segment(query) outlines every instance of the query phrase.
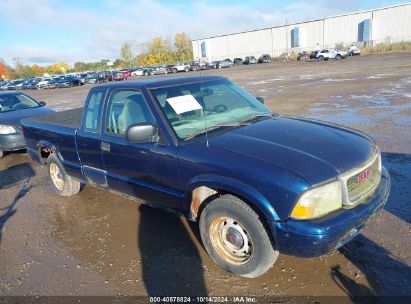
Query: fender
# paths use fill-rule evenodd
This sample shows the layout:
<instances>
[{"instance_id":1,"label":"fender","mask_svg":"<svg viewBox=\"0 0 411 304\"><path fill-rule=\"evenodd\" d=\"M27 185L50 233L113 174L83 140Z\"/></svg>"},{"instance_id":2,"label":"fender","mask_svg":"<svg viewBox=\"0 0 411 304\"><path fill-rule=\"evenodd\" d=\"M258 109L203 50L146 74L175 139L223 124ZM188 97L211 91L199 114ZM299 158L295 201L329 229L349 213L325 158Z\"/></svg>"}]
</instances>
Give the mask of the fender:
<instances>
[{"instance_id":1,"label":"fender","mask_svg":"<svg viewBox=\"0 0 411 304\"><path fill-rule=\"evenodd\" d=\"M239 181L228 177L220 176L209 174L205 174L193 178L189 183L186 189L184 197L183 206L184 210L191 210L190 207L192 199L192 192L197 188L203 186L211 188L215 188L230 192L244 198L262 213L266 219L276 221L280 219L271 203L260 193L250 186Z\"/></svg>"},{"instance_id":2,"label":"fender","mask_svg":"<svg viewBox=\"0 0 411 304\"><path fill-rule=\"evenodd\" d=\"M40 140L36 145L37 151L37 156L39 161L42 166L45 166L46 164L41 154L42 151L46 151L51 153L55 153L56 152L56 148L55 145L48 141L44 140Z\"/></svg>"}]
</instances>

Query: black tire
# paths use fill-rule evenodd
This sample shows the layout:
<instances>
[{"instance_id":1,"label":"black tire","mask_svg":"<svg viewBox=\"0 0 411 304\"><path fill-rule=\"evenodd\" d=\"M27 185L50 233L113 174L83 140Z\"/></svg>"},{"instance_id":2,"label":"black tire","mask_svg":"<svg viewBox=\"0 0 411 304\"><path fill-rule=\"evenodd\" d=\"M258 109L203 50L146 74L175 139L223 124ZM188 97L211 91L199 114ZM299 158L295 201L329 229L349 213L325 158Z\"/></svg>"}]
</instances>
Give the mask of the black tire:
<instances>
[{"instance_id":1,"label":"black tire","mask_svg":"<svg viewBox=\"0 0 411 304\"><path fill-rule=\"evenodd\" d=\"M172 73L177 73L177 69L172 69Z\"/></svg>"},{"instance_id":2,"label":"black tire","mask_svg":"<svg viewBox=\"0 0 411 304\"><path fill-rule=\"evenodd\" d=\"M324 61L324 56L321 56L317 59L319 59L319 61Z\"/></svg>"},{"instance_id":3,"label":"black tire","mask_svg":"<svg viewBox=\"0 0 411 304\"><path fill-rule=\"evenodd\" d=\"M184 70L185 72L189 72L191 70L187 67L185 67Z\"/></svg>"},{"instance_id":4,"label":"black tire","mask_svg":"<svg viewBox=\"0 0 411 304\"><path fill-rule=\"evenodd\" d=\"M339 54L337 54L335 58L337 59L335 60L341 60L342 58L343 57Z\"/></svg>"},{"instance_id":5,"label":"black tire","mask_svg":"<svg viewBox=\"0 0 411 304\"><path fill-rule=\"evenodd\" d=\"M65 196L72 196L76 194L80 191L80 182L74 179L66 173L65 169L56 155L53 153L47 158L47 170L55 190L58 195ZM58 182L55 181L56 176L61 183L60 187ZM56 175L55 171L57 168L60 175Z\"/></svg>"},{"instance_id":6,"label":"black tire","mask_svg":"<svg viewBox=\"0 0 411 304\"><path fill-rule=\"evenodd\" d=\"M4 155L4 152L1 148L0 150L0 157L1 159Z\"/></svg>"},{"instance_id":7,"label":"black tire","mask_svg":"<svg viewBox=\"0 0 411 304\"><path fill-rule=\"evenodd\" d=\"M272 267L278 256L279 252L274 248L266 229L259 216L248 204L236 197L231 195L224 195L209 203L204 209L201 214L199 224L202 241L206 250L215 263L228 271L244 277L252 278L257 277L265 273L268 269ZM239 242L240 245L236 247L232 242ZM229 237L231 241L227 241Z\"/></svg>"}]
</instances>

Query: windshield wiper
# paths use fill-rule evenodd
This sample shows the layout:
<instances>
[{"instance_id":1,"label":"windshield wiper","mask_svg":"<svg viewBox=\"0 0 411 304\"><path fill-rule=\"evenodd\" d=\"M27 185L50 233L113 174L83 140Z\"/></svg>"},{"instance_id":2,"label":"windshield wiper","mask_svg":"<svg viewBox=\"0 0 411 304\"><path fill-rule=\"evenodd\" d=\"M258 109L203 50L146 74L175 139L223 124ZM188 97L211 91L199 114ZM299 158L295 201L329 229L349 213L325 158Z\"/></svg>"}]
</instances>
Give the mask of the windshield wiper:
<instances>
[{"instance_id":1,"label":"windshield wiper","mask_svg":"<svg viewBox=\"0 0 411 304\"><path fill-rule=\"evenodd\" d=\"M184 140L188 140L193 138L204 133L209 131L218 129L223 128L232 127L236 127L241 126L241 123L239 122L225 122L210 126L192 134L185 138Z\"/></svg>"},{"instance_id":2,"label":"windshield wiper","mask_svg":"<svg viewBox=\"0 0 411 304\"><path fill-rule=\"evenodd\" d=\"M267 113L265 114L255 114L251 116L240 121L240 125L241 123L242 125L256 121L262 118L268 118L277 116L276 114L272 113Z\"/></svg>"}]
</instances>

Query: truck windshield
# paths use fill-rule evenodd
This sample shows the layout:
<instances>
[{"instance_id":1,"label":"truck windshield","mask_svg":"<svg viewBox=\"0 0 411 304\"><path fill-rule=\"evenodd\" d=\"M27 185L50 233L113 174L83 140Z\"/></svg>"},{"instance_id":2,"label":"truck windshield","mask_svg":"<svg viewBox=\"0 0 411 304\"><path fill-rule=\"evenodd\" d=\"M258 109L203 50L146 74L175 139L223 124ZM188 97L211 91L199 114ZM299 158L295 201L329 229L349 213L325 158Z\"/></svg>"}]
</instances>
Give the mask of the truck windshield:
<instances>
[{"instance_id":1,"label":"truck windshield","mask_svg":"<svg viewBox=\"0 0 411 304\"><path fill-rule=\"evenodd\" d=\"M219 128L239 126L246 121L260 117L269 117L273 114L254 97L235 84L227 80L214 80L183 84L153 89L151 91L163 112L170 125L180 140L187 140L195 136L202 134L207 130L211 130Z\"/></svg>"}]
</instances>

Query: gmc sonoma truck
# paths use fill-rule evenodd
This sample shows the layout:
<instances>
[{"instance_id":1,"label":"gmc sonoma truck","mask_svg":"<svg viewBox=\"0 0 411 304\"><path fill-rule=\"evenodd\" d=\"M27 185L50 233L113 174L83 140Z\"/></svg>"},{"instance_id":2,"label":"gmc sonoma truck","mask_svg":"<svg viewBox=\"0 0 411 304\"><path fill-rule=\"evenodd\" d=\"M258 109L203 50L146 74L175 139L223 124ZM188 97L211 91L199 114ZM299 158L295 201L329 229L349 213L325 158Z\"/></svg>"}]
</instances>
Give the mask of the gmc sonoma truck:
<instances>
[{"instance_id":1,"label":"gmc sonoma truck","mask_svg":"<svg viewBox=\"0 0 411 304\"><path fill-rule=\"evenodd\" d=\"M93 185L125 194L147 204L184 214L189 220L198 221L201 237L205 248L213 260L228 271L247 277L256 277L266 272L276 262L279 252L302 257L316 257L337 249L359 234L371 217L384 206L389 194L390 180L388 172L381 164L380 151L372 139L361 133L348 128L302 118L274 114L264 106L262 98L255 98L232 82L222 77L206 76L202 77L173 77L97 85L90 90L84 108L65 111L23 120L24 133L29 155L47 168L51 180L57 193L64 196L78 194L81 184Z\"/></svg>"}]
</instances>

